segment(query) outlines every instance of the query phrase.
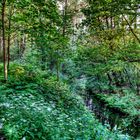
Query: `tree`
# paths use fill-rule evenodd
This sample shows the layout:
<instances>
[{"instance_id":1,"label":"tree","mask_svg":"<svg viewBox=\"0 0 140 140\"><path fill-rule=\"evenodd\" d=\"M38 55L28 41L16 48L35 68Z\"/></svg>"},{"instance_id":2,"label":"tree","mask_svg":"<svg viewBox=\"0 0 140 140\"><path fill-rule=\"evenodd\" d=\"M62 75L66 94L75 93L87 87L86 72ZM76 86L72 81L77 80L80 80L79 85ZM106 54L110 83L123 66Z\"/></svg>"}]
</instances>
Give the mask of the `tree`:
<instances>
[{"instance_id":1,"label":"tree","mask_svg":"<svg viewBox=\"0 0 140 140\"><path fill-rule=\"evenodd\" d=\"M8 76L7 71L7 56L6 49L6 45L5 40L6 42L5 29L6 31L5 26L5 12L6 4L6 0L2 0L2 34L3 48L3 57L4 71L4 79L6 82L8 77L6 76Z\"/></svg>"},{"instance_id":2,"label":"tree","mask_svg":"<svg viewBox=\"0 0 140 140\"><path fill-rule=\"evenodd\" d=\"M88 0L89 5L88 7L83 9L83 11L86 17L85 23L89 28L91 34L93 34L93 38L95 38L96 42L105 42L109 44L110 48L114 48L117 44L115 43L118 42L122 41L122 39L127 39L128 34L132 33L133 36L130 38L136 38L139 43L139 40L137 36L137 35L133 29L133 27L132 27L136 20L129 18L133 16L136 17L136 11L138 3L136 0L135 1L131 1L125 0L127 1L121 0L122 1L108 0Z\"/></svg>"}]
</instances>

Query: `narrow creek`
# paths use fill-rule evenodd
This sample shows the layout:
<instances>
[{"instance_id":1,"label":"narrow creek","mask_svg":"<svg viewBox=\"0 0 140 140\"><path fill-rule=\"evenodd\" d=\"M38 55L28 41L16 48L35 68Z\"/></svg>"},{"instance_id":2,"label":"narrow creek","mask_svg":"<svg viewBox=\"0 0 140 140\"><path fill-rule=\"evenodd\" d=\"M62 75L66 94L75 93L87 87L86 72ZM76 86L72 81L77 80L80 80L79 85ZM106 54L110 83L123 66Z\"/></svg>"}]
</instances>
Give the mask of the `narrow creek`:
<instances>
[{"instance_id":1,"label":"narrow creek","mask_svg":"<svg viewBox=\"0 0 140 140\"><path fill-rule=\"evenodd\" d=\"M110 130L116 129L116 128L123 132L125 135L126 133L135 138L136 140L139 136L140 134L139 123L138 118L133 118L133 119L127 114L121 111L116 108L111 107L111 108L103 101L99 99L96 95L96 94L91 93L91 91L87 91L87 96L85 98L85 103L88 108L94 113L97 118L102 124L107 126Z\"/></svg>"},{"instance_id":2,"label":"narrow creek","mask_svg":"<svg viewBox=\"0 0 140 140\"><path fill-rule=\"evenodd\" d=\"M0 140L6 140L6 139L2 133L0 131Z\"/></svg>"}]
</instances>

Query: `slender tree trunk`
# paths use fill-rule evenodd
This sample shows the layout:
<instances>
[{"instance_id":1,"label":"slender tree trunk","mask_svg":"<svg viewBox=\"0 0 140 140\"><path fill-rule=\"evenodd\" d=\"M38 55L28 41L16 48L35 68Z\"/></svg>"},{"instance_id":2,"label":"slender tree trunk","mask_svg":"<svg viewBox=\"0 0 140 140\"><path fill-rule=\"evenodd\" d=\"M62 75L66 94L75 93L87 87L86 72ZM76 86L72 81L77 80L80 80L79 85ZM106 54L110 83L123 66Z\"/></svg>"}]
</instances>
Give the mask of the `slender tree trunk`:
<instances>
[{"instance_id":1,"label":"slender tree trunk","mask_svg":"<svg viewBox=\"0 0 140 140\"><path fill-rule=\"evenodd\" d=\"M110 21L111 19L111 29L113 29L113 18L112 15Z\"/></svg>"},{"instance_id":2,"label":"slender tree trunk","mask_svg":"<svg viewBox=\"0 0 140 140\"><path fill-rule=\"evenodd\" d=\"M107 15L105 21L106 19L106 23L107 29L109 29L109 25L108 18Z\"/></svg>"},{"instance_id":3,"label":"slender tree trunk","mask_svg":"<svg viewBox=\"0 0 140 140\"><path fill-rule=\"evenodd\" d=\"M67 12L68 0L65 0L64 3L63 16L63 36L65 36L66 28L66 22L67 18L66 20L67 16Z\"/></svg>"},{"instance_id":4,"label":"slender tree trunk","mask_svg":"<svg viewBox=\"0 0 140 140\"><path fill-rule=\"evenodd\" d=\"M109 83L108 84L110 88L111 86L113 83L112 84L112 79L109 73L107 73L107 78L108 76Z\"/></svg>"},{"instance_id":5,"label":"slender tree trunk","mask_svg":"<svg viewBox=\"0 0 140 140\"><path fill-rule=\"evenodd\" d=\"M136 82L137 91L137 95L140 95L140 91L138 79ZM139 80L139 73L140 73L139 69L137 69L137 77Z\"/></svg>"},{"instance_id":6,"label":"slender tree trunk","mask_svg":"<svg viewBox=\"0 0 140 140\"><path fill-rule=\"evenodd\" d=\"M24 54L26 41L26 35L21 35L20 42L20 47L19 45L20 49L20 58L22 58Z\"/></svg>"},{"instance_id":7,"label":"slender tree trunk","mask_svg":"<svg viewBox=\"0 0 140 140\"><path fill-rule=\"evenodd\" d=\"M7 74L8 76L7 69L7 60L6 49L6 45L5 38L6 40L5 33L5 14L6 0L3 0L2 3L2 33L3 47L3 57L4 71L4 80L7 81Z\"/></svg>"},{"instance_id":8,"label":"slender tree trunk","mask_svg":"<svg viewBox=\"0 0 140 140\"><path fill-rule=\"evenodd\" d=\"M2 43L3 45L2 40L2 30L0 33L0 62L2 59L2 48L3 50L2 45L3 47Z\"/></svg>"},{"instance_id":9,"label":"slender tree trunk","mask_svg":"<svg viewBox=\"0 0 140 140\"><path fill-rule=\"evenodd\" d=\"M9 13L8 26L8 41L7 45L8 43L7 50L8 59L7 62L7 67L9 71L10 61L10 49L11 35L11 14L12 10L10 6L9 8Z\"/></svg>"}]
</instances>

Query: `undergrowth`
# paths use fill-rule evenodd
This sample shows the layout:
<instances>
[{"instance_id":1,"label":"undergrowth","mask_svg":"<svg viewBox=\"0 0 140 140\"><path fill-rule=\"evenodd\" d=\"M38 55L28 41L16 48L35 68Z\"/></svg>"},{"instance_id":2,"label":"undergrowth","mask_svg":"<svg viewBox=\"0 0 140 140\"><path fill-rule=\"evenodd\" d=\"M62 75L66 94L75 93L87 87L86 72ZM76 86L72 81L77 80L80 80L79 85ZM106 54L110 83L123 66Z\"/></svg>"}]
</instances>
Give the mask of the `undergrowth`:
<instances>
[{"instance_id":1,"label":"undergrowth","mask_svg":"<svg viewBox=\"0 0 140 140\"><path fill-rule=\"evenodd\" d=\"M19 140L23 139L30 140L88 140L126 140L130 137L121 134L120 132L113 132L109 131L106 127L102 126L95 118L93 114L85 107L82 99L77 95L69 91L69 87L61 81L57 81L55 76L49 76L50 74L46 72L38 70L28 66L16 65L12 65L10 71L10 75L9 79L7 83L0 82L0 122L1 130L5 136L9 140Z\"/></svg>"}]
</instances>

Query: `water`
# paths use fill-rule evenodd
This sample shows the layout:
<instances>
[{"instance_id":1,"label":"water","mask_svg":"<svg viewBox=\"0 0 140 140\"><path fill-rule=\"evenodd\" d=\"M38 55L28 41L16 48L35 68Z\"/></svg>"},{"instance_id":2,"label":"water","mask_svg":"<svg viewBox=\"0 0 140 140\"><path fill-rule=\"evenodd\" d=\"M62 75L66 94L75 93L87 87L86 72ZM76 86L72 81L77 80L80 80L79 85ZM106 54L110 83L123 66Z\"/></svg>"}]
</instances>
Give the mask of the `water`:
<instances>
[{"instance_id":1,"label":"water","mask_svg":"<svg viewBox=\"0 0 140 140\"><path fill-rule=\"evenodd\" d=\"M88 92L87 96L85 98L85 102L87 107L92 111L102 124L107 126L109 130L115 130L117 129L121 131L125 134L127 133L128 134L131 136L135 137L135 140L138 136L139 138L140 130L140 126L138 118L133 118L127 114L123 112L117 108L110 107L103 101L98 97L97 98L96 94L90 93Z\"/></svg>"}]
</instances>

